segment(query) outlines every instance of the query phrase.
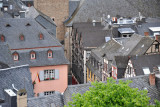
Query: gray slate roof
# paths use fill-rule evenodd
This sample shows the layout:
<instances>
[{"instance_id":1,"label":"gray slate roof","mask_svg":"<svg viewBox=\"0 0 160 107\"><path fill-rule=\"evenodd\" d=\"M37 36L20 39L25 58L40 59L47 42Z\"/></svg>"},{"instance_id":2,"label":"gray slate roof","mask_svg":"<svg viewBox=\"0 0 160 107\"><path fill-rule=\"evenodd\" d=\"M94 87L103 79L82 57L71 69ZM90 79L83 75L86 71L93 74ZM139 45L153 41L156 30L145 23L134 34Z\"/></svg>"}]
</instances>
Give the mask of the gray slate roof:
<instances>
[{"instance_id":1,"label":"gray slate roof","mask_svg":"<svg viewBox=\"0 0 160 107\"><path fill-rule=\"evenodd\" d=\"M28 48L40 47L55 46L59 46L61 45L57 39L55 38L57 37L52 36L42 27L33 19L23 18L17 19L9 18L5 18L7 19L2 18L0 22L0 34L3 34L5 37L5 43L7 43L11 49ZM42 33L44 37L44 40L39 40L39 34ZM25 39L24 41L21 41L19 38L21 34L23 34ZM11 27L6 27L6 24L10 24ZM29 22L30 26L26 26ZM0 44L4 44L2 43L0 43Z\"/></svg>"},{"instance_id":2,"label":"gray slate roof","mask_svg":"<svg viewBox=\"0 0 160 107\"><path fill-rule=\"evenodd\" d=\"M69 17L70 17L78 6L80 1L81 0L69 0Z\"/></svg>"},{"instance_id":3,"label":"gray slate roof","mask_svg":"<svg viewBox=\"0 0 160 107\"><path fill-rule=\"evenodd\" d=\"M33 18L34 19L44 28L51 34L55 36L56 36L56 25L54 21L48 16L47 16L41 12L37 10L32 6L33 7L29 7L29 9L27 13L26 14L26 18Z\"/></svg>"},{"instance_id":4,"label":"gray slate roof","mask_svg":"<svg viewBox=\"0 0 160 107\"><path fill-rule=\"evenodd\" d=\"M143 69L141 68L146 67L148 67L150 70L150 72L153 72L153 67L155 67L160 66L160 54L156 54L154 55L148 55L136 56L132 56L130 60L132 61L133 67L135 69L135 73L137 76L140 75L144 75Z\"/></svg>"},{"instance_id":5,"label":"gray slate roof","mask_svg":"<svg viewBox=\"0 0 160 107\"><path fill-rule=\"evenodd\" d=\"M137 25L138 34L143 35L141 36L145 36L144 33L145 32L149 32L149 35L152 36L154 35L152 33L149 29L149 27L160 27L160 18L147 18L146 21L146 23L139 24L142 26L138 27Z\"/></svg>"},{"instance_id":6,"label":"gray slate roof","mask_svg":"<svg viewBox=\"0 0 160 107\"><path fill-rule=\"evenodd\" d=\"M33 97L34 95L33 91L33 87L31 77L31 75L28 65L22 65L24 66L14 67L5 69L1 69L0 72L0 85L1 83L0 92L0 99L3 98L1 99L5 99L4 93L4 89L13 89L12 84L14 84L15 88L19 89L17 90L23 89L25 88L27 92L28 98ZM25 79L25 83L24 85L24 81Z\"/></svg>"},{"instance_id":7,"label":"gray slate roof","mask_svg":"<svg viewBox=\"0 0 160 107\"><path fill-rule=\"evenodd\" d=\"M63 98L61 94L62 93L54 93L53 95L49 95L40 97L28 98L27 105L27 107L51 107L54 105L56 106L54 107L62 107L64 106L63 100ZM52 103L53 105L52 106L51 105Z\"/></svg>"},{"instance_id":8,"label":"gray slate roof","mask_svg":"<svg viewBox=\"0 0 160 107\"><path fill-rule=\"evenodd\" d=\"M0 62L1 62L9 66L9 67L14 66L14 62L12 58L11 52L8 45L0 45ZM3 67L2 66L2 68L3 68Z\"/></svg>"},{"instance_id":9,"label":"gray slate roof","mask_svg":"<svg viewBox=\"0 0 160 107\"><path fill-rule=\"evenodd\" d=\"M82 36L82 43L84 47L84 48L91 47L98 47L102 45L104 42L105 44L105 37L110 37L111 35L111 33L109 31L105 30L102 29L105 27L100 24L102 23L97 22L94 27L93 24L90 22L83 22L81 23L75 23L73 24L73 28L75 31L76 33L76 30L78 34Z\"/></svg>"},{"instance_id":10,"label":"gray slate roof","mask_svg":"<svg viewBox=\"0 0 160 107\"><path fill-rule=\"evenodd\" d=\"M140 90L144 90L146 87L148 91L148 96L152 98L151 99L150 102L153 103L154 103L154 99L160 100L160 95L159 97L160 92L158 90L156 86L150 86L149 83L149 76L147 75L143 76L139 76L130 78L122 79L122 80L129 80L134 81L128 85L133 88L138 88ZM77 94L78 93L82 94L89 90L89 87L91 87L91 84L79 84L81 85L76 85L68 86L68 87L64 93L64 102L66 105L68 101L72 101L72 95L73 93ZM120 78L119 80L116 81L118 81L121 80Z\"/></svg>"},{"instance_id":11,"label":"gray slate roof","mask_svg":"<svg viewBox=\"0 0 160 107\"><path fill-rule=\"evenodd\" d=\"M37 49L31 50L33 49L23 50L12 50L12 53L17 52L19 55L19 60L17 61L15 61L15 65L20 66L18 65L29 64L29 66L42 66L57 65L69 64L69 61L65 58L64 53L64 51L62 47L54 47L52 48L43 48ZM30 52L32 51L36 52L36 59L32 60L30 58ZM48 58L47 50L48 52L48 50L52 50L53 54L53 58Z\"/></svg>"},{"instance_id":12,"label":"gray slate roof","mask_svg":"<svg viewBox=\"0 0 160 107\"><path fill-rule=\"evenodd\" d=\"M106 43L105 43L101 46L93 50L92 51L91 56L92 56L98 61L102 61L102 55L106 54L104 58L108 60L112 61L112 64L118 66L119 69L117 77L120 78L122 78L125 71L124 67L119 67L120 65L118 64L123 62L116 62L115 57L116 56L126 56L137 55L141 55L145 54L146 50L149 49L149 48L153 42L153 40L149 37L143 37L139 35L135 34L133 36L128 39L127 39L125 43L121 44L115 40L113 39L110 40ZM125 62L123 66L126 65L127 65L127 60L123 61ZM110 67L107 69L110 69L111 65Z\"/></svg>"},{"instance_id":13,"label":"gray slate roof","mask_svg":"<svg viewBox=\"0 0 160 107\"><path fill-rule=\"evenodd\" d=\"M107 17L107 15L116 16L122 16L133 17L138 16L138 12L139 12L146 17L160 17L159 10L160 12L160 1L154 0L140 0L142 1L136 0L111 0L113 1L107 0L81 0L83 6L79 5L80 8L77 13L72 15L70 18L72 20L70 20L66 23L68 24L76 22L85 22L89 19L91 20L95 20L100 21L100 20L104 13Z\"/></svg>"}]
</instances>

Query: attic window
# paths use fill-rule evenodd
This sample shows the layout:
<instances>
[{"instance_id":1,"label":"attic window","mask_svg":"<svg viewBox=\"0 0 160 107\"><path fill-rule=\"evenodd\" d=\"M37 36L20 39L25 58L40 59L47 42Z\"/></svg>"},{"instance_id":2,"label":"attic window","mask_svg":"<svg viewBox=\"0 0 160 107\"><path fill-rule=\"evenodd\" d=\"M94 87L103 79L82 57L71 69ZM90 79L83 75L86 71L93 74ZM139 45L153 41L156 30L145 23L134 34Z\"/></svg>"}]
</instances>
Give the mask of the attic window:
<instances>
[{"instance_id":1,"label":"attic window","mask_svg":"<svg viewBox=\"0 0 160 107\"><path fill-rule=\"evenodd\" d=\"M5 42L5 38L4 35L0 35L2 36L0 38L1 38L1 42Z\"/></svg>"},{"instance_id":2,"label":"attic window","mask_svg":"<svg viewBox=\"0 0 160 107\"><path fill-rule=\"evenodd\" d=\"M148 74L150 74L150 71L148 67L143 67L145 68L142 68L145 75Z\"/></svg>"},{"instance_id":3,"label":"attic window","mask_svg":"<svg viewBox=\"0 0 160 107\"><path fill-rule=\"evenodd\" d=\"M53 58L53 52L54 51L50 50L48 52L48 58Z\"/></svg>"},{"instance_id":4,"label":"attic window","mask_svg":"<svg viewBox=\"0 0 160 107\"><path fill-rule=\"evenodd\" d=\"M10 24L6 24L6 27L11 27L11 25Z\"/></svg>"},{"instance_id":5,"label":"attic window","mask_svg":"<svg viewBox=\"0 0 160 107\"><path fill-rule=\"evenodd\" d=\"M17 52L16 52L12 54L13 58L14 61L18 61L19 60L19 56Z\"/></svg>"},{"instance_id":6,"label":"attic window","mask_svg":"<svg viewBox=\"0 0 160 107\"><path fill-rule=\"evenodd\" d=\"M42 32L40 35L39 33L39 39L42 40L44 39Z\"/></svg>"},{"instance_id":7,"label":"attic window","mask_svg":"<svg viewBox=\"0 0 160 107\"><path fill-rule=\"evenodd\" d=\"M26 26L31 26L30 23L27 23Z\"/></svg>"},{"instance_id":8,"label":"attic window","mask_svg":"<svg viewBox=\"0 0 160 107\"><path fill-rule=\"evenodd\" d=\"M33 50L31 53L30 51L30 58L32 59L36 59L36 54Z\"/></svg>"},{"instance_id":9,"label":"attic window","mask_svg":"<svg viewBox=\"0 0 160 107\"><path fill-rule=\"evenodd\" d=\"M20 35L20 38L18 38L22 41L24 41L24 35Z\"/></svg>"}]
</instances>

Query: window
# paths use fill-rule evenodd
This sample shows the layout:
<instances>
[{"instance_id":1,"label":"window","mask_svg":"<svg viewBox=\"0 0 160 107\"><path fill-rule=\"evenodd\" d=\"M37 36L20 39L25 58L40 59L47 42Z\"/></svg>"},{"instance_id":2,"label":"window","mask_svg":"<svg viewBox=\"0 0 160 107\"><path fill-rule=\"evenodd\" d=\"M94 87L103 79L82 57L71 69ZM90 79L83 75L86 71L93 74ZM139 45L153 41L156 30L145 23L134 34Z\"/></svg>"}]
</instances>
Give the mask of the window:
<instances>
[{"instance_id":1,"label":"window","mask_svg":"<svg viewBox=\"0 0 160 107\"><path fill-rule=\"evenodd\" d=\"M27 23L26 26L31 26L30 23Z\"/></svg>"},{"instance_id":2,"label":"window","mask_svg":"<svg viewBox=\"0 0 160 107\"><path fill-rule=\"evenodd\" d=\"M44 38L42 33L40 34L39 35L39 40L43 40Z\"/></svg>"},{"instance_id":3,"label":"window","mask_svg":"<svg viewBox=\"0 0 160 107\"><path fill-rule=\"evenodd\" d=\"M24 41L24 35L20 35L20 38L18 38L22 41Z\"/></svg>"},{"instance_id":4,"label":"window","mask_svg":"<svg viewBox=\"0 0 160 107\"><path fill-rule=\"evenodd\" d=\"M4 7L4 11L8 11L8 7Z\"/></svg>"},{"instance_id":5,"label":"window","mask_svg":"<svg viewBox=\"0 0 160 107\"><path fill-rule=\"evenodd\" d=\"M53 53L52 50L49 50L48 53L48 58L52 58L53 57Z\"/></svg>"},{"instance_id":6,"label":"window","mask_svg":"<svg viewBox=\"0 0 160 107\"><path fill-rule=\"evenodd\" d=\"M56 92L54 91L48 91L43 93L45 94L43 95L52 95Z\"/></svg>"},{"instance_id":7,"label":"window","mask_svg":"<svg viewBox=\"0 0 160 107\"><path fill-rule=\"evenodd\" d=\"M30 54L31 59L36 59L36 54L33 50Z\"/></svg>"},{"instance_id":8,"label":"window","mask_svg":"<svg viewBox=\"0 0 160 107\"><path fill-rule=\"evenodd\" d=\"M155 44L155 49L159 49L159 44Z\"/></svg>"},{"instance_id":9,"label":"window","mask_svg":"<svg viewBox=\"0 0 160 107\"><path fill-rule=\"evenodd\" d=\"M144 67L143 69L142 67L144 74L150 74L150 71L148 67Z\"/></svg>"},{"instance_id":10,"label":"window","mask_svg":"<svg viewBox=\"0 0 160 107\"><path fill-rule=\"evenodd\" d=\"M112 67L112 77L115 79L117 79L117 68L113 66Z\"/></svg>"},{"instance_id":11,"label":"window","mask_svg":"<svg viewBox=\"0 0 160 107\"><path fill-rule=\"evenodd\" d=\"M19 59L18 53L14 52L16 53L13 53L13 59L14 61L18 61Z\"/></svg>"},{"instance_id":12,"label":"window","mask_svg":"<svg viewBox=\"0 0 160 107\"><path fill-rule=\"evenodd\" d=\"M49 70L45 70L44 73L44 80L54 80L55 78L55 70L53 69Z\"/></svg>"},{"instance_id":13,"label":"window","mask_svg":"<svg viewBox=\"0 0 160 107\"><path fill-rule=\"evenodd\" d=\"M11 27L11 25L10 24L6 24L6 27Z\"/></svg>"},{"instance_id":14,"label":"window","mask_svg":"<svg viewBox=\"0 0 160 107\"><path fill-rule=\"evenodd\" d=\"M1 37L1 42L5 42L5 38L2 34Z\"/></svg>"}]
</instances>

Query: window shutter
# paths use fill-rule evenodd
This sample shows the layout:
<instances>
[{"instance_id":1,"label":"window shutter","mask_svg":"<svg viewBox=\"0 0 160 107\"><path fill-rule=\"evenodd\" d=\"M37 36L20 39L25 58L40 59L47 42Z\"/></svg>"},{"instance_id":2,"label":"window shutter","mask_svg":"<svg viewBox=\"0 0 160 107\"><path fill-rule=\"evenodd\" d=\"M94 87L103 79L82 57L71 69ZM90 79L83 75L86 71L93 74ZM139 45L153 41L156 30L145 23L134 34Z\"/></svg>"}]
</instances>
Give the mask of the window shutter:
<instances>
[{"instance_id":1,"label":"window shutter","mask_svg":"<svg viewBox=\"0 0 160 107\"><path fill-rule=\"evenodd\" d=\"M55 79L59 79L59 70L55 70Z\"/></svg>"},{"instance_id":2,"label":"window shutter","mask_svg":"<svg viewBox=\"0 0 160 107\"><path fill-rule=\"evenodd\" d=\"M44 93L39 93L39 97L44 96Z\"/></svg>"},{"instance_id":3,"label":"window shutter","mask_svg":"<svg viewBox=\"0 0 160 107\"><path fill-rule=\"evenodd\" d=\"M40 71L39 74L40 81L43 81L44 79L44 71Z\"/></svg>"}]
</instances>

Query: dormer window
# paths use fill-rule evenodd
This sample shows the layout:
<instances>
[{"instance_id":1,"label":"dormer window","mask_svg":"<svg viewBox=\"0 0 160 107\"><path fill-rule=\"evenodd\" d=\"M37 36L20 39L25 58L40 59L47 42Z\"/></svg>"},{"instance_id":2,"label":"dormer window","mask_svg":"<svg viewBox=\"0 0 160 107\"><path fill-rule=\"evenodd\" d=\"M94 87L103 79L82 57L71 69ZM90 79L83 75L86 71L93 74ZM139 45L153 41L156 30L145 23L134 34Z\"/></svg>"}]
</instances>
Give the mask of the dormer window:
<instances>
[{"instance_id":1,"label":"dormer window","mask_svg":"<svg viewBox=\"0 0 160 107\"><path fill-rule=\"evenodd\" d=\"M24 35L20 35L20 38L18 38L22 41L24 41Z\"/></svg>"},{"instance_id":2,"label":"dormer window","mask_svg":"<svg viewBox=\"0 0 160 107\"><path fill-rule=\"evenodd\" d=\"M33 50L30 54L30 58L32 59L36 59L36 54Z\"/></svg>"},{"instance_id":3,"label":"dormer window","mask_svg":"<svg viewBox=\"0 0 160 107\"><path fill-rule=\"evenodd\" d=\"M0 35L2 36L0 38L1 38L1 42L5 42L5 38L4 35Z\"/></svg>"},{"instance_id":4,"label":"dormer window","mask_svg":"<svg viewBox=\"0 0 160 107\"><path fill-rule=\"evenodd\" d=\"M39 39L42 40L44 39L42 32L40 35L39 33Z\"/></svg>"},{"instance_id":5,"label":"dormer window","mask_svg":"<svg viewBox=\"0 0 160 107\"><path fill-rule=\"evenodd\" d=\"M13 53L13 59L14 61L18 61L19 60L19 56L17 52Z\"/></svg>"},{"instance_id":6,"label":"dormer window","mask_svg":"<svg viewBox=\"0 0 160 107\"><path fill-rule=\"evenodd\" d=\"M53 58L53 52L54 51L50 50L48 52L48 58Z\"/></svg>"}]
</instances>

